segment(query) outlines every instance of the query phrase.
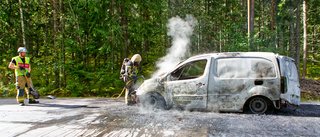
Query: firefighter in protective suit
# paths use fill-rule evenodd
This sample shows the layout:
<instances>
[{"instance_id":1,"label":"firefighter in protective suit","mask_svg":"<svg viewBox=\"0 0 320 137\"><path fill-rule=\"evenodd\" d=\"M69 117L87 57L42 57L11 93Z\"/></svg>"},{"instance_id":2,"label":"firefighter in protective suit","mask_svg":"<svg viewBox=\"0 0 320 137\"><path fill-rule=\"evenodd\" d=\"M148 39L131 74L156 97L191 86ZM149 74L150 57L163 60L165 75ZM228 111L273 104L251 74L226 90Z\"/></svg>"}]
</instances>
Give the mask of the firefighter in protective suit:
<instances>
[{"instance_id":1,"label":"firefighter in protective suit","mask_svg":"<svg viewBox=\"0 0 320 137\"><path fill-rule=\"evenodd\" d=\"M138 78L137 75L138 71L138 67L140 63L142 60L141 56L139 54L135 54L125 65L125 78L124 80L126 84L125 86L126 90L125 95L125 103L128 105L136 103L136 99L134 94L133 87Z\"/></svg>"},{"instance_id":2,"label":"firefighter in protective suit","mask_svg":"<svg viewBox=\"0 0 320 137\"><path fill-rule=\"evenodd\" d=\"M10 63L9 64L8 68L16 70L15 71L16 80L17 98L17 102L22 106L24 106L24 98L25 88L26 88L28 92L26 92L29 100L29 104L39 103L39 101L34 100L40 97L39 96L39 95L37 91L33 88L32 82L30 76L31 76L30 72L31 72L30 58L25 56L27 51L26 48L22 47L19 47L17 52L19 53L19 56L13 57ZM35 93L36 92L37 93L32 96L30 96L31 93ZM35 97L33 96L35 95L36 95ZM27 81L28 79L28 83Z\"/></svg>"}]
</instances>

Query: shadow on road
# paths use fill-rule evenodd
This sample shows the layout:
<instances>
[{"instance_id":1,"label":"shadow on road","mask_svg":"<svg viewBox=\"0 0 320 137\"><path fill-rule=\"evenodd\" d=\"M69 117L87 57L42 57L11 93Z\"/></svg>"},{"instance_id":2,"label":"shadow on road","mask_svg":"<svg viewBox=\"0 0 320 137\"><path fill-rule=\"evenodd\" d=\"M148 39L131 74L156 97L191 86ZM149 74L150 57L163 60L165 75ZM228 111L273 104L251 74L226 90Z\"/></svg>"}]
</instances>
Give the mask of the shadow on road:
<instances>
[{"instance_id":1,"label":"shadow on road","mask_svg":"<svg viewBox=\"0 0 320 137\"><path fill-rule=\"evenodd\" d=\"M98 107L91 106L85 105L69 104L63 103L65 104L59 104L59 102L55 102L54 100L40 100L40 103L38 104L28 104L28 103L25 99L25 103L26 105L24 107L32 106L37 107L57 107L69 109L74 108L100 108ZM3 105L19 105L16 101L16 99L0 99L0 106ZM59 101L61 101L60 99Z\"/></svg>"},{"instance_id":2,"label":"shadow on road","mask_svg":"<svg viewBox=\"0 0 320 137\"><path fill-rule=\"evenodd\" d=\"M300 106L296 107L291 107L283 108L274 112L272 115L290 116L307 117L320 117L320 105L316 104L300 104Z\"/></svg>"},{"instance_id":3,"label":"shadow on road","mask_svg":"<svg viewBox=\"0 0 320 137\"><path fill-rule=\"evenodd\" d=\"M86 105L69 105L55 104L51 104L42 103L38 104L35 104L31 106L45 107L54 107L67 108L67 109L70 108L70 109L73 108L85 108L88 106Z\"/></svg>"}]
</instances>

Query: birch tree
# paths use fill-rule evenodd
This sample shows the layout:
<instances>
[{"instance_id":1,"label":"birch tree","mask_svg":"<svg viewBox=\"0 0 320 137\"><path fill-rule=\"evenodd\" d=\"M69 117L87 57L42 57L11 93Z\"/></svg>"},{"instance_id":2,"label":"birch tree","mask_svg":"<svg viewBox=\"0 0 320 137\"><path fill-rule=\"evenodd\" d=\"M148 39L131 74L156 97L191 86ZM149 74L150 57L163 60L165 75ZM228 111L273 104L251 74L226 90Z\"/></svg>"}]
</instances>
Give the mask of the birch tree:
<instances>
[{"instance_id":1,"label":"birch tree","mask_svg":"<svg viewBox=\"0 0 320 137\"><path fill-rule=\"evenodd\" d=\"M21 4L22 6L21 0L19 0L19 6L20 12L21 22L22 34L23 42L23 46L27 48L28 50L28 47L26 45L25 34L24 25L23 12L22 8Z\"/></svg>"},{"instance_id":2,"label":"birch tree","mask_svg":"<svg viewBox=\"0 0 320 137\"><path fill-rule=\"evenodd\" d=\"M307 9L306 5L307 7L306 2L306 0L303 0L303 29L304 27L303 31L304 29L303 38L304 41L303 46L303 68L302 77L305 77L307 72L307 12L306 7Z\"/></svg>"}]
</instances>

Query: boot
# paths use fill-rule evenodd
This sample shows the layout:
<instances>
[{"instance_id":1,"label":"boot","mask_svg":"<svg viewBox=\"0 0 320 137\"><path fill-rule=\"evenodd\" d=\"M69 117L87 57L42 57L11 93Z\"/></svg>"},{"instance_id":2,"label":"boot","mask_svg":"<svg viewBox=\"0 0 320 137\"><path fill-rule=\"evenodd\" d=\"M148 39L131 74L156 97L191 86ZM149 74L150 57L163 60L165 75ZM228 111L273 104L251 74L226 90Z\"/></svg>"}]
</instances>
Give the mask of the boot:
<instances>
[{"instance_id":1,"label":"boot","mask_svg":"<svg viewBox=\"0 0 320 137\"><path fill-rule=\"evenodd\" d=\"M29 99L29 104L38 104L40 102L38 101Z\"/></svg>"},{"instance_id":2,"label":"boot","mask_svg":"<svg viewBox=\"0 0 320 137\"><path fill-rule=\"evenodd\" d=\"M23 106L26 105L22 102L18 104L21 106Z\"/></svg>"}]
</instances>

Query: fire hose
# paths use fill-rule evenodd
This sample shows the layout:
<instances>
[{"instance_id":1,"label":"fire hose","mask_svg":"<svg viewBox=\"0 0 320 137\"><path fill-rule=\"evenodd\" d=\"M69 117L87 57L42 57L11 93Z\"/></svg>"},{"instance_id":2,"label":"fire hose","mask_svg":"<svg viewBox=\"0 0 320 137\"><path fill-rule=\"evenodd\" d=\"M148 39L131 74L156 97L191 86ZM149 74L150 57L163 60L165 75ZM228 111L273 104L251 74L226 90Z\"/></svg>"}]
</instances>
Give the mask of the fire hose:
<instances>
[{"instance_id":1,"label":"fire hose","mask_svg":"<svg viewBox=\"0 0 320 137\"><path fill-rule=\"evenodd\" d=\"M121 94L122 95L126 88L124 87L121 92L120 94L115 94L110 97L115 100L116 99L120 98ZM126 81L126 85L127 85L134 80L132 79L130 80L127 82ZM144 76L141 76L136 79L143 78L145 80ZM117 96L118 95L118 97L114 97Z\"/></svg>"},{"instance_id":2,"label":"fire hose","mask_svg":"<svg viewBox=\"0 0 320 137\"><path fill-rule=\"evenodd\" d=\"M126 88L124 87L121 92L120 94L114 94L111 98L115 100L119 98L121 97L119 96L121 96L123 92ZM118 95L118 97L113 97L117 95Z\"/></svg>"},{"instance_id":3,"label":"fire hose","mask_svg":"<svg viewBox=\"0 0 320 137\"><path fill-rule=\"evenodd\" d=\"M115 100L116 99L120 98L120 97L125 90L127 88L124 87L121 92L120 94L116 94L112 95L112 97L111 98ZM131 80L127 82L126 85L130 83L132 80ZM116 96L117 95L119 96L115 98L114 96Z\"/></svg>"}]
</instances>

